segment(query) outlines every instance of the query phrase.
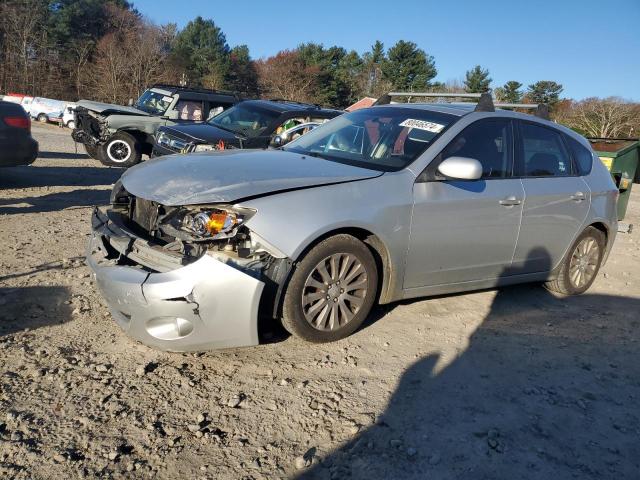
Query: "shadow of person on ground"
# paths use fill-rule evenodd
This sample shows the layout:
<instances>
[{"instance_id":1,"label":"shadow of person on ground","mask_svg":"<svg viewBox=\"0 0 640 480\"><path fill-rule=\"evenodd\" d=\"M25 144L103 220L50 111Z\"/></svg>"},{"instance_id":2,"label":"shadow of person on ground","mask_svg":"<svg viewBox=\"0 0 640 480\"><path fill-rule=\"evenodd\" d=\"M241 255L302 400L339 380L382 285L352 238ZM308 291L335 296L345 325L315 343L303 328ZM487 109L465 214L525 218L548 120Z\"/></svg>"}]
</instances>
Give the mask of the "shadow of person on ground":
<instances>
[{"instance_id":1,"label":"shadow of person on ground","mask_svg":"<svg viewBox=\"0 0 640 480\"><path fill-rule=\"evenodd\" d=\"M12 198L0 198L0 214L16 214L37 213L57 211L75 207L91 207L97 205L105 205L109 204L110 190L100 190L78 189L72 191L64 192L60 192L39 196L32 196Z\"/></svg>"},{"instance_id":2,"label":"shadow of person on ground","mask_svg":"<svg viewBox=\"0 0 640 480\"><path fill-rule=\"evenodd\" d=\"M29 286L12 288L6 287L0 287L0 338L29 328L31 330L45 326L63 323L71 319L71 305L64 303L71 300L71 293L68 288L61 286Z\"/></svg>"},{"instance_id":3,"label":"shadow of person on ground","mask_svg":"<svg viewBox=\"0 0 640 480\"><path fill-rule=\"evenodd\" d=\"M640 319L640 299L588 293L573 297L556 297L537 284L500 288L482 323L472 335L467 349L447 366L435 368L442 356L435 353L419 360L404 373L383 414L351 440L296 478L305 479L424 479L498 479L525 478L636 479L640 470L640 350L638 346Z\"/></svg>"}]
</instances>

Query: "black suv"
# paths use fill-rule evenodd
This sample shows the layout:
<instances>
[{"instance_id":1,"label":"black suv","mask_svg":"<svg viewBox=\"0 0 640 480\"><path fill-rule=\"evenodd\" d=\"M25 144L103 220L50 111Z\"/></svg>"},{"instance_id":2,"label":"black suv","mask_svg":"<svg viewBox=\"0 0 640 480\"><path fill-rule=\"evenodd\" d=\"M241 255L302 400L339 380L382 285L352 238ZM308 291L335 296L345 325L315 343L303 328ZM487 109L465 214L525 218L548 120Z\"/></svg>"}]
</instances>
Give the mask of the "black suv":
<instances>
[{"instance_id":1,"label":"black suv","mask_svg":"<svg viewBox=\"0 0 640 480\"><path fill-rule=\"evenodd\" d=\"M148 89L130 106L122 106L84 100L78 101L75 116L75 127L72 136L75 141L83 144L88 154L106 165L113 166L128 167L140 162L142 154L150 155L153 147L153 139L158 127L168 125L202 123L241 100L235 93L168 85L155 85Z\"/></svg>"},{"instance_id":2,"label":"black suv","mask_svg":"<svg viewBox=\"0 0 640 480\"><path fill-rule=\"evenodd\" d=\"M266 148L270 146L281 146L323 123L343 113L342 111L322 108L316 105L276 99L274 100L249 100L243 101L211 118L206 123L187 125L165 126L158 129L152 156L234 148Z\"/></svg>"}]
</instances>

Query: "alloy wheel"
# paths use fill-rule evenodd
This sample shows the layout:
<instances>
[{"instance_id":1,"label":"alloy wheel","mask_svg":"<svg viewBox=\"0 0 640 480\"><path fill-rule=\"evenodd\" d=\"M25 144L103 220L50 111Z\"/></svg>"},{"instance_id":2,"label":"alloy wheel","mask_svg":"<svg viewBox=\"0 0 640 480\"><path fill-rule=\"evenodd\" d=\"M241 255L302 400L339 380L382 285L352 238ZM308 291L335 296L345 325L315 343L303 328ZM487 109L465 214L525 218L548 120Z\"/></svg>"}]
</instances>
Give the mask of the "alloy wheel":
<instances>
[{"instance_id":1,"label":"alloy wheel","mask_svg":"<svg viewBox=\"0 0 640 480\"><path fill-rule=\"evenodd\" d=\"M343 327L351 321L363 305L367 294L368 278L367 272L361 261L354 254L336 253L320 261L307 277L302 292L302 305L305 318L313 328L324 331L333 331Z\"/></svg>"},{"instance_id":2,"label":"alloy wheel","mask_svg":"<svg viewBox=\"0 0 640 480\"><path fill-rule=\"evenodd\" d=\"M600 253L600 248L597 241L592 237L586 237L577 245L573 252L569 267L569 280L575 288L581 288L591 282L597 270Z\"/></svg>"}]
</instances>

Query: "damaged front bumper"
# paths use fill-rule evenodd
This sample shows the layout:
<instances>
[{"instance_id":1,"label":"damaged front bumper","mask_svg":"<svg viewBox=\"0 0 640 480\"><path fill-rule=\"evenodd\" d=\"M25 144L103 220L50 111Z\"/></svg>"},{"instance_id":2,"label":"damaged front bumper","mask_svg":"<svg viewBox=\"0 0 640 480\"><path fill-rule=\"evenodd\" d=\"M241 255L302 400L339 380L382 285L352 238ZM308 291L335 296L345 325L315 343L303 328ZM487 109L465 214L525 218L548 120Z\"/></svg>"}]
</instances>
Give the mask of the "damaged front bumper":
<instances>
[{"instance_id":1,"label":"damaged front bumper","mask_svg":"<svg viewBox=\"0 0 640 480\"><path fill-rule=\"evenodd\" d=\"M110 221L107 215L96 208L92 216L92 233L87 250L87 261L97 285L118 325L131 337L153 348L181 352L258 345L258 309L264 283L236 268L206 254L189 264L182 265L172 256L160 253L142 239ZM118 265L121 255L141 265L160 265L156 268Z\"/></svg>"},{"instance_id":2,"label":"damaged front bumper","mask_svg":"<svg viewBox=\"0 0 640 480\"><path fill-rule=\"evenodd\" d=\"M98 146L106 142L110 135L105 118L99 114L82 107L77 107L74 116L75 128L71 134L72 138L75 142L80 143L94 147Z\"/></svg>"}]
</instances>

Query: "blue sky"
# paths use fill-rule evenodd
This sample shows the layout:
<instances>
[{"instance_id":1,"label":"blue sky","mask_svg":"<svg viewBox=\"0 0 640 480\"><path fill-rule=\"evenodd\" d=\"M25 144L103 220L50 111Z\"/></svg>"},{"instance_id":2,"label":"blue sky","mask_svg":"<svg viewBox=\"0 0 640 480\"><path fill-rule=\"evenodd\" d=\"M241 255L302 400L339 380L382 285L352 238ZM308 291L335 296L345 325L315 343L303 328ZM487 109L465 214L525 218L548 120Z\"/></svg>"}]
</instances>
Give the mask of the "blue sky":
<instances>
[{"instance_id":1,"label":"blue sky","mask_svg":"<svg viewBox=\"0 0 640 480\"><path fill-rule=\"evenodd\" d=\"M133 0L134 6L143 14L156 23L176 22L180 28L197 15L212 19L225 32L229 45L248 44L253 58L269 56L280 50L294 48L300 43L310 41L353 49L361 53L368 50L377 38L388 48L400 39L412 41L435 58L439 81L462 79L465 71L477 64L489 69L495 87L509 80L516 80L526 85L538 80L555 80L564 85L564 96L578 99L591 96L617 96L640 101L640 0L458 0L453 2L426 0L405 0L401 2L383 2L355 0L328 0L293 2L193 0Z\"/></svg>"}]
</instances>

